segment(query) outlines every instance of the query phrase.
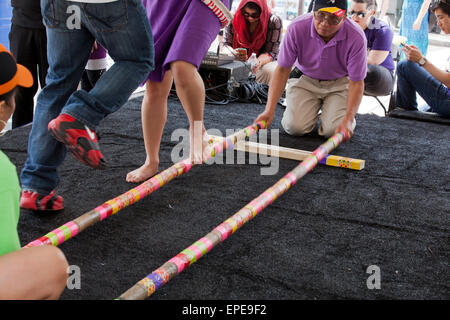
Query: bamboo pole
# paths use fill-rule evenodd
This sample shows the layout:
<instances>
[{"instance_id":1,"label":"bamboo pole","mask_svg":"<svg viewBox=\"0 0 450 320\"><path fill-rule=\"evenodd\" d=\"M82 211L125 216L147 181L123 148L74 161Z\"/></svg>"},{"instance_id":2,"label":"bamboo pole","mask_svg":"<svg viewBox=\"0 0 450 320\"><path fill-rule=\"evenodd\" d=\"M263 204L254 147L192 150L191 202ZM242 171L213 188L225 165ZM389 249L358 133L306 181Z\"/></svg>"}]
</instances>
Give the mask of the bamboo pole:
<instances>
[{"instance_id":1,"label":"bamboo pole","mask_svg":"<svg viewBox=\"0 0 450 320\"><path fill-rule=\"evenodd\" d=\"M175 164L136 187L117 197L104 203L92 210L69 222L39 238L27 244L24 248L36 246L49 245L57 246L74 237L87 228L115 214L121 210L149 195L177 177L182 175L189 171L194 164L188 159L186 159ZM213 142L210 158L221 152L225 149L232 149L238 141L240 141L266 127L265 120L251 125L227 137L221 141Z\"/></svg>"},{"instance_id":2,"label":"bamboo pole","mask_svg":"<svg viewBox=\"0 0 450 320\"><path fill-rule=\"evenodd\" d=\"M271 156L288 159L302 161L312 154L312 152L303 150L265 144L248 141L239 141L235 147L235 150ZM318 163L330 166L358 170L362 170L365 166L365 160L333 155L327 155Z\"/></svg>"},{"instance_id":3,"label":"bamboo pole","mask_svg":"<svg viewBox=\"0 0 450 320\"><path fill-rule=\"evenodd\" d=\"M306 159L271 187L261 194L232 216L214 229L204 237L197 241L141 280L121 295L118 300L142 300L150 296L157 290L178 274L212 250L216 245L225 240L242 226L249 221L284 193L300 179L314 168L320 160L326 156L330 151L334 149L343 141L344 136L341 132L333 136L320 146Z\"/></svg>"},{"instance_id":4,"label":"bamboo pole","mask_svg":"<svg viewBox=\"0 0 450 320\"><path fill-rule=\"evenodd\" d=\"M234 150L240 151L281 158L302 161L312 154L312 152L303 150L271 145L249 141L241 141L236 144ZM327 155L318 163L330 166L358 170L362 170L365 166L365 160L332 155ZM210 136L216 141L220 141L224 137L216 136Z\"/></svg>"}]
</instances>

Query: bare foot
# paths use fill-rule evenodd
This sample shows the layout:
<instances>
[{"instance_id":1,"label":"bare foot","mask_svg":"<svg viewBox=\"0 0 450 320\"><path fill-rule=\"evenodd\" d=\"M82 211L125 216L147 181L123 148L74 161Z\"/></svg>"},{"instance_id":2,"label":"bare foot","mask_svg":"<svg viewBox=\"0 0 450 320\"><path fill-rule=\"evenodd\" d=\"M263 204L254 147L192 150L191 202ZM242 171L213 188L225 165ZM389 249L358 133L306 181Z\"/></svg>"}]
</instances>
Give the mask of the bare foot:
<instances>
[{"instance_id":1,"label":"bare foot","mask_svg":"<svg viewBox=\"0 0 450 320\"><path fill-rule=\"evenodd\" d=\"M151 164L143 164L142 166L128 173L126 177L126 181L129 182L134 183L138 183L146 180L150 178L155 175L158 171L158 165L155 166Z\"/></svg>"},{"instance_id":2,"label":"bare foot","mask_svg":"<svg viewBox=\"0 0 450 320\"><path fill-rule=\"evenodd\" d=\"M202 140L202 144L201 153L200 150L194 150L192 142L192 138L191 141L191 151L190 156L191 162L196 164L200 164L206 161L211 157L212 145L212 140L210 136L204 130Z\"/></svg>"}]
</instances>

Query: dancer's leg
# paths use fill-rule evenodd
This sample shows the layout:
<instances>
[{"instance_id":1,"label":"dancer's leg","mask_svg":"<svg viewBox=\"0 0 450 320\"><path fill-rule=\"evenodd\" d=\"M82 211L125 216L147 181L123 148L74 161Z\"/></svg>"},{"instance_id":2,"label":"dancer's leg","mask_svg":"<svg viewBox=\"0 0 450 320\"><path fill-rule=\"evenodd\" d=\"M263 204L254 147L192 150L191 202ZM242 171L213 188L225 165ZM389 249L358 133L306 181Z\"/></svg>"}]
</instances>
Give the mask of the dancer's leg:
<instances>
[{"instance_id":1,"label":"dancer's leg","mask_svg":"<svg viewBox=\"0 0 450 320\"><path fill-rule=\"evenodd\" d=\"M201 163L208 158L207 157L210 152L209 139L203 124L203 115L205 100L205 89L203 81L195 66L185 61L176 61L171 63L171 69L175 83L177 94L189 119L190 131L190 151L191 161L197 164Z\"/></svg>"},{"instance_id":2,"label":"dancer's leg","mask_svg":"<svg viewBox=\"0 0 450 320\"><path fill-rule=\"evenodd\" d=\"M159 164L159 151L161 139L167 116L167 100L173 81L172 73L167 71L162 82L155 82L147 81L145 94L143 99L141 112L142 114L142 122L144 141L146 152L146 161L142 166L127 174L126 181L136 183L147 180L158 172Z\"/></svg>"}]
</instances>

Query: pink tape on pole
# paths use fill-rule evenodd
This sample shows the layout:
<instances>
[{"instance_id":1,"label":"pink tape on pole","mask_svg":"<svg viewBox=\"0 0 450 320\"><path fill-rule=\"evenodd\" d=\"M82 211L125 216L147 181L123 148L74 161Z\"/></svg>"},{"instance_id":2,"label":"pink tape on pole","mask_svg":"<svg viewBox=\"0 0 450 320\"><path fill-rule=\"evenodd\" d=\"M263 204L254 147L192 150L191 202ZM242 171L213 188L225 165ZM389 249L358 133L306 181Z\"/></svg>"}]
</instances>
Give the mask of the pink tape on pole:
<instances>
[{"instance_id":1,"label":"pink tape on pole","mask_svg":"<svg viewBox=\"0 0 450 320\"><path fill-rule=\"evenodd\" d=\"M35 246L41 246L46 244L44 243L40 240L42 238L35 240L29 243L24 247L27 248Z\"/></svg>"},{"instance_id":2,"label":"pink tape on pole","mask_svg":"<svg viewBox=\"0 0 450 320\"><path fill-rule=\"evenodd\" d=\"M105 203L105 204L102 205L94 209L98 214L99 212L100 217L100 221L105 219L109 216L112 211L112 207Z\"/></svg>"},{"instance_id":3,"label":"pink tape on pole","mask_svg":"<svg viewBox=\"0 0 450 320\"><path fill-rule=\"evenodd\" d=\"M207 248L207 252L208 252L213 248L213 244L210 239L209 239L205 237L204 237L197 241L204 243Z\"/></svg>"},{"instance_id":4,"label":"pink tape on pole","mask_svg":"<svg viewBox=\"0 0 450 320\"><path fill-rule=\"evenodd\" d=\"M156 184L157 186L157 181L155 181L152 177L150 180L140 185L135 188L134 189L139 193L141 198L144 198L155 190L157 189Z\"/></svg>"},{"instance_id":5,"label":"pink tape on pole","mask_svg":"<svg viewBox=\"0 0 450 320\"><path fill-rule=\"evenodd\" d=\"M289 173L285 175L285 179L286 177L290 182L291 186L297 182L297 179L295 175L291 172L289 172Z\"/></svg>"},{"instance_id":6,"label":"pink tape on pole","mask_svg":"<svg viewBox=\"0 0 450 320\"><path fill-rule=\"evenodd\" d=\"M77 224L72 221L69 222L64 225L65 226L69 229L71 233L71 237L73 237L77 235L79 231L79 228Z\"/></svg>"},{"instance_id":7,"label":"pink tape on pole","mask_svg":"<svg viewBox=\"0 0 450 320\"><path fill-rule=\"evenodd\" d=\"M134 203L140 200L141 196L137 189L132 189L129 191L128 192L133 199L134 200L130 201L130 204Z\"/></svg>"},{"instance_id":8,"label":"pink tape on pole","mask_svg":"<svg viewBox=\"0 0 450 320\"><path fill-rule=\"evenodd\" d=\"M174 263L177 267L178 273L181 273L184 269L190 265L190 261L188 257L183 253L180 253L168 261Z\"/></svg>"},{"instance_id":9,"label":"pink tape on pole","mask_svg":"<svg viewBox=\"0 0 450 320\"><path fill-rule=\"evenodd\" d=\"M52 234L53 232L56 236L58 240L58 245L64 242L65 240L65 233L61 230L59 228L52 231Z\"/></svg>"},{"instance_id":10,"label":"pink tape on pole","mask_svg":"<svg viewBox=\"0 0 450 320\"><path fill-rule=\"evenodd\" d=\"M223 241L227 239L230 234L231 236L232 232L232 228L229 224L224 222L214 229L214 230L218 231L221 235L221 241Z\"/></svg>"},{"instance_id":11,"label":"pink tape on pole","mask_svg":"<svg viewBox=\"0 0 450 320\"><path fill-rule=\"evenodd\" d=\"M191 159L184 159L186 160L182 161L182 163L184 166L184 173L185 173L191 169L192 168L192 164L190 160Z\"/></svg>"},{"instance_id":12,"label":"pink tape on pole","mask_svg":"<svg viewBox=\"0 0 450 320\"><path fill-rule=\"evenodd\" d=\"M190 250L195 253L195 258L196 260L200 259L203 255L201 249L195 245L190 245L192 246L188 247L188 250Z\"/></svg>"},{"instance_id":13,"label":"pink tape on pole","mask_svg":"<svg viewBox=\"0 0 450 320\"><path fill-rule=\"evenodd\" d=\"M238 229L244 225L245 223L245 219L247 215L242 214L242 213L240 210L238 213L233 216L236 223Z\"/></svg>"},{"instance_id":14,"label":"pink tape on pole","mask_svg":"<svg viewBox=\"0 0 450 320\"><path fill-rule=\"evenodd\" d=\"M160 276L161 279L163 284L167 283L169 281L170 277L169 273L166 271L160 268L159 268L155 270L154 273Z\"/></svg>"}]
</instances>

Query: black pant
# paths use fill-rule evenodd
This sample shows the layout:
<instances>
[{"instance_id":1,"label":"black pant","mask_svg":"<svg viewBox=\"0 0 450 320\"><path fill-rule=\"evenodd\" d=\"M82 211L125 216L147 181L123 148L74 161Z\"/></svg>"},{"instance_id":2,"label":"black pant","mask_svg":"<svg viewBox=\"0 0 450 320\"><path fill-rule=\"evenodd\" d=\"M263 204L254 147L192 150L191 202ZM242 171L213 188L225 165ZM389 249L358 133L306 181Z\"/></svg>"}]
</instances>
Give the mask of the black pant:
<instances>
[{"instance_id":1,"label":"black pant","mask_svg":"<svg viewBox=\"0 0 450 320\"><path fill-rule=\"evenodd\" d=\"M12 129L29 123L33 121L34 97L38 89L38 83L42 89L45 85L45 80L48 68L47 55L47 41L45 28L39 29L35 29L25 28L12 24L9 36L10 42L10 49L16 60L20 64L26 67L31 73L33 77L33 86L29 88L18 87L16 94L16 108L12 120Z\"/></svg>"},{"instance_id":2,"label":"black pant","mask_svg":"<svg viewBox=\"0 0 450 320\"><path fill-rule=\"evenodd\" d=\"M106 70L107 69L93 70L89 70L85 69L82 76L81 83L81 89L82 89L88 92L93 88L102 75Z\"/></svg>"},{"instance_id":3,"label":"black pant","mask_svg":"<svg viewBox=\"0 0 450 320\"><path fill-rule=\"evenodd\" d=\"M393 89L394 83L394 79L392 73L386 68L382 66L376 65L370 65L370 63L367 67L367 73L366 77L364 81L365 87L364 94L369 95L378 96L382 96L389 95Z\"/></svg>"}]
</instances>

